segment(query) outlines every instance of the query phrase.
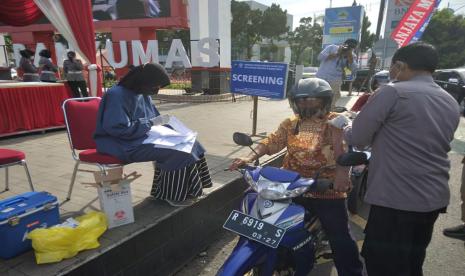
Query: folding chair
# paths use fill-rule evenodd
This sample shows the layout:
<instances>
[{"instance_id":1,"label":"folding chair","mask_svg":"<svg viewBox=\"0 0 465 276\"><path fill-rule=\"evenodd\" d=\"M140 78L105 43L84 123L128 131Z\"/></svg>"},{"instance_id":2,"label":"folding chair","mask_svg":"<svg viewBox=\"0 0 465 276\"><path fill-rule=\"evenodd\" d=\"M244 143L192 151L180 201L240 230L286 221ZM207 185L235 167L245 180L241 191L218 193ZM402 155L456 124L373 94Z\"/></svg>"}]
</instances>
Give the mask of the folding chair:
<instances>
[{"instance_id":1,"label":"folding chair","mask_svg":"<svg viewBox=\"0 0 465 276\"><path fill-rule=\"evenodd\" d=\"M10 166L19 165L23 166L25 170L31 190L34 191L34 188L31 179L30 175L25 158L25 153L21 151L8 149L0 149L0 168L5 168L5 191L9 191L9 174L8 169Z\"/></svg>"},{"instance_id":2,"label":"folding chair","mask_svg":"<svg viewBox=\"0 0 465 276\"><path fill-rule=\"evenodd\" d=\"M97 114L101 98L97 97L87 97L83 98L72 98L64 101L62 107L64 114L68 137L72 153L73 158L76 162L72 176L67 198L67 200L70 200L72 191L80 163L97 166L103 176L107 174L106 170L112 168L124 166L124 162L115 157L109 155L98 153L96 149L96 145L93 136L95 131L97 118ZM81 152L76 152L78 150Z\"/></svg>"}]
</instances>

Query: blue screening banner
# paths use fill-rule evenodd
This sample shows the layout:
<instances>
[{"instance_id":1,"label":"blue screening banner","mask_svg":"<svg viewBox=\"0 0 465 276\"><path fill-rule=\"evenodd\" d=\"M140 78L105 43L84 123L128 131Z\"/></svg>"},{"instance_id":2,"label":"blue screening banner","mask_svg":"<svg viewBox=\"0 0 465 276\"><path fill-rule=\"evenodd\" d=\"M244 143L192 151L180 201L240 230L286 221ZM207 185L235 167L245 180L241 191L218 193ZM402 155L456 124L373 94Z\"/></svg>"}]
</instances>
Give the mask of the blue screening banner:
<instances>
[{"instance_id":1,"label":"blue screening banner","mask_svg":"<svg viewBox=\"0 0 465 276\"><path fill-rule=\"evenodd\" d=\"M257 62L241 61L232 61L231 72L231 92L233 93L279 99L283 99L286 95L286 91L288 67L288 63Z\"/></svg>"},{"instance_id":2,"label":"blue screening banner","mask_svg":"<svg viewBox=\"0 0 465 276\"><path fill-rule=\"evenodd\" d=\"M337 45L342 44L346 40L350 38L357 39L355 40L360 41L361 35L361 29L364 15L364 11L362 6L353 6L349 7L329 8L325 9L325 20L323 34L323 48L328 45L333 44Z\"/></svg>"}]
</instances>

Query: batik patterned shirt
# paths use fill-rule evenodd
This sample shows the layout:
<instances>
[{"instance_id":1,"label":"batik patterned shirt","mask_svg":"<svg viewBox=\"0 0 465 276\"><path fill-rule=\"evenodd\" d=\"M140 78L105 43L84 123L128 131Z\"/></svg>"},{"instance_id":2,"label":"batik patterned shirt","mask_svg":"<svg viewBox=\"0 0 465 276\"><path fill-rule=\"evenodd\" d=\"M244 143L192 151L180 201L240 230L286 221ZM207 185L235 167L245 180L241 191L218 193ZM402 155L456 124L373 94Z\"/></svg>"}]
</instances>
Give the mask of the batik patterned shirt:
<instances>
[{"instance_id":1,"label":"batik patterned shirt","mask_svg":"<svg viewBox=\"0 0 465 276\"><path fill-rule=\"evenodd\" d=\"M341 135L335 135L338 130L328 124L327 121L337 117L338 113L330 113L323 118L316 118L301 120L297 117L288 118L281 123L277 131L271 134L261 143L267 147L267 154L275 154L287 147L287 152L284 159L282 168L297 172L304 177L313 178L318 170L325 166L335 165L335 146L340 152L343 143ZM330 199L341 198L345 198L346 194L330 190L323 193L312 192L305 195L310 197ZM326 178L334 181L335 175L335 168L330 169L323 169L320 174L319 178ZM295 135L297 123L299 131Z\"/></svg>"}]
</instances>

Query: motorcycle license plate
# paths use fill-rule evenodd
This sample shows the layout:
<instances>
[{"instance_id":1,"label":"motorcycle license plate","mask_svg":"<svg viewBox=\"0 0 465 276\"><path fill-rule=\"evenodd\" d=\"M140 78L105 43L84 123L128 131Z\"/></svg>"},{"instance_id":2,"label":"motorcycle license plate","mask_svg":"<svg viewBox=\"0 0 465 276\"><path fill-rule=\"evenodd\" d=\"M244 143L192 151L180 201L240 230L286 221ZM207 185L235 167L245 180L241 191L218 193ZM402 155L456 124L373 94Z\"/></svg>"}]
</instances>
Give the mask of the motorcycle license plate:
<instances>
[{"instance_id":1,"label":"motorcycle license plate","mask_svg":"<svg viewBox=\"0 0 465 276\"><path fill-rule=\"evenodd\" d=\"M286 229L281 228L274 225L255 218L235 210L233 210L224 224L223 227L224 228L245 237L256 241L265 245L273 248L277 248L283 237Z\"/></svg>"}]
</instances>

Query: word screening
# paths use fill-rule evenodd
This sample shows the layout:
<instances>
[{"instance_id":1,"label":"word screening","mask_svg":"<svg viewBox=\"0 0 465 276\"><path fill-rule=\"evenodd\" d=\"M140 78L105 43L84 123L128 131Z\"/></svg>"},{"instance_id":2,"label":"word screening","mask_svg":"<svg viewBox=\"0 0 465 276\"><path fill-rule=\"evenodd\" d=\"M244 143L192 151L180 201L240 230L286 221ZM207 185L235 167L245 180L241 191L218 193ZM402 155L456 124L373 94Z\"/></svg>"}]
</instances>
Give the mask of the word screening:
<instances>
[{"instance_id":1,"label":"word screening","mask_svg":"<svg viewBox=\"0 0 465 276\"><path fill-rule=\"evenodd\" d=\"M254 83L271 85L275 85L275 84L279 85L283 85L284 83L284 78L280 77L264 76L251 75L241 74L233 74L232 76L232 80L235 81L243 82L248 83Z\"/></svg>"}]
</instances>

